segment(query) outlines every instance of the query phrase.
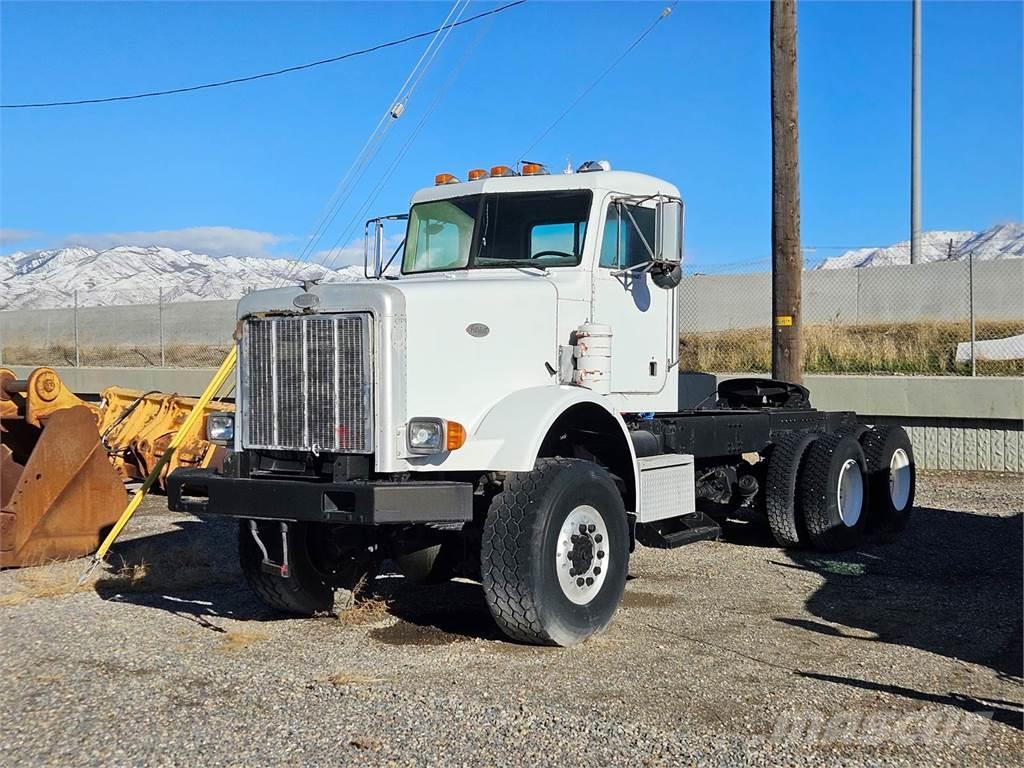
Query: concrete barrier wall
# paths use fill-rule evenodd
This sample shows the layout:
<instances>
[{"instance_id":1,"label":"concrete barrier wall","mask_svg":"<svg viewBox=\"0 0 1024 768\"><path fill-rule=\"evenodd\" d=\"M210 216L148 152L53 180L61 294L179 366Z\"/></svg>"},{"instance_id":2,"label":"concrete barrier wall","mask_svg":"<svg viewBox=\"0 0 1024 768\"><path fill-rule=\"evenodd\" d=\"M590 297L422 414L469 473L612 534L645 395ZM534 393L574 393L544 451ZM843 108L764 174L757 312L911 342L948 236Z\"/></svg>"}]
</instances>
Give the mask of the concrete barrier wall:
<instances>
[{"instance_id":1,"label":"concrete barrier wall","mask_svg":"<svg viewBox=\"0 0 1024 768\"><path fill-rule=\"evenodd\" d=\"M944 321L967 321L970 309L969 267L964 261L932 264L855 269L806 271L803 276L803 320L808 324L833 322L844 324L927 320ZM766 273L726 275L696 275L684 278L680 288L680 327L685 331L699 331L767 327L771 316L771 276ZM977 320L1024 321L1024 259L1009 260L978 262L974 265L974 290L975 312Z\"/></svg>"},{"instance_id":2,"label":"concrete barrier wall","mask_svg":"<svg viewBox=\"0 0 1024 768\"><path fill-rule=\"evenodd\" d=\"M1024 473L1024 379L1004 377L967 378L954 377L807 376L806 382L815 406L824 410L852 410L870 424L900 424L907 428L913 442L918 466L927 469L978 470ZM68 387L84 397L94 397L103 389L114 384L142 390L155 390L198 396L212 377L215 369L105 368L57 368ZM719 381L736 375L695 373L681 376L680 407L692 407L713 393ZM26 376L32 367L14 366L15 375Z\"/></svg>"},{"instance_id":3,"label":"concrete barrier wall","mask_svg":"<svg viewBox=\"0 0 1024 768\"><path fill-rule=\"evenodd\" d=\"M1024 378L1004 377L819 376L811 375L804 378L814 406L823 410L848 410L856 412L865 423L902 425L907 430L915 450L915 460L920 468L938 470L970 470L1024 473ZM721 380L752 374L697 374L683 374L681 401L688 404L698 402L712 392Z\"/></svg>"}]
</instances>

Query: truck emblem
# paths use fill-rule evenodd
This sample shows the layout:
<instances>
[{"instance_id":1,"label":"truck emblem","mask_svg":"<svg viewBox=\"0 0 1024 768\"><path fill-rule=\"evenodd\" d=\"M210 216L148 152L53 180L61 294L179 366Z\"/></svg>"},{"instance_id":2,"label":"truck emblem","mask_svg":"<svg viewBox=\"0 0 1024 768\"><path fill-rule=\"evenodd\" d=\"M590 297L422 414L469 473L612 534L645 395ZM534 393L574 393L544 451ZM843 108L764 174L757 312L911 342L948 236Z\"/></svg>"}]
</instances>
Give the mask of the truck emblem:
<instances>
[{"instance_id":1,"label":"truck emblem","mask_svg":"<svg viewBox=\"0 0 1024 768\"><path fill-rule=\"evenodd\" d=\"M320 301L320 297L314 293L305 292L300 294L293 299L293 305L298 308L304 310L310 310L319 305Z\"/></svg>"},{"instance_id":2,"label":"truck emblem","mask_svg":"<svg viewBox=\"0 0 1024 768\"><path fill-rule=\"evenodd\" d=\"M471 336L477 338L481 338L485 337L489 334L490 330L488 326L482 323L472 323L466 327L466 332Z\"/></svg>"}]
</instances>

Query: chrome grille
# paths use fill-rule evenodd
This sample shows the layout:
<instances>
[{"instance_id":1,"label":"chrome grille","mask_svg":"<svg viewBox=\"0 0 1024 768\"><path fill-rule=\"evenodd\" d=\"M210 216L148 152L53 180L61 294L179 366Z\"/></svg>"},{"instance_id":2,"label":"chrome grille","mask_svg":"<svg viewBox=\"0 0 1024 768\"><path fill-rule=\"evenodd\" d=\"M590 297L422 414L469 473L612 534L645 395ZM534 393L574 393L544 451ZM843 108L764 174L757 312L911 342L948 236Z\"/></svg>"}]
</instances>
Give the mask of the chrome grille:
<instances>
[{"instance_id":1,"label":"chrome grille","mask_svg":"<svg viewBox=\"0 0 1024 768\"><path fill-rule=\"evenodd\" d=\"M348 453L369 453L373 451L370 320L366 313L263 318L246 321L243 328L242 349L242 395L244 399L244 446L252 448L303 450Z\"/></svg>"}]
</instances>

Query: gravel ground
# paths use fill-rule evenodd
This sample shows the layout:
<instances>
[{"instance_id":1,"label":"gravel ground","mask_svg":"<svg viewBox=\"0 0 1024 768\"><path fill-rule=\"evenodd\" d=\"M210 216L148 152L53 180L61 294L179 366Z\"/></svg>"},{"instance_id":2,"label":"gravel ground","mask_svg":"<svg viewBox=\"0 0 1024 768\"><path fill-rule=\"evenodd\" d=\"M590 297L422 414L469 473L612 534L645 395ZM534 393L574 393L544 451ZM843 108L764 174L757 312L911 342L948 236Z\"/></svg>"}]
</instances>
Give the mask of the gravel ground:
<instances>
[{"instance_id":1,"label":"gravel ground","mask_svg":"<svg viewBox=\"0 0 1024 768\"><path fill-rule=\"evenodd\" d=\"M494 628L477 584L459 581L438 587L414 587L395 577L376 580L378 599L329 619L293 620L274 617L242 586L235 561L234 527L166 512L161 498L151 498L110 561L126 563L125 575L67 594L84 562L0 573L0 670L4 684L0 752L1 765L388 764L483 765L874 764L1019 764L1024 748L1022 725L1022 478L934 474L920 479L919 508L902 539L832 556L781 551L754 525L731 527L725 542L705 542L666 552L640 548L633 556L625 601L610 631L575 649L532 648L505 642Z\"/></svg>"}]
</instances>

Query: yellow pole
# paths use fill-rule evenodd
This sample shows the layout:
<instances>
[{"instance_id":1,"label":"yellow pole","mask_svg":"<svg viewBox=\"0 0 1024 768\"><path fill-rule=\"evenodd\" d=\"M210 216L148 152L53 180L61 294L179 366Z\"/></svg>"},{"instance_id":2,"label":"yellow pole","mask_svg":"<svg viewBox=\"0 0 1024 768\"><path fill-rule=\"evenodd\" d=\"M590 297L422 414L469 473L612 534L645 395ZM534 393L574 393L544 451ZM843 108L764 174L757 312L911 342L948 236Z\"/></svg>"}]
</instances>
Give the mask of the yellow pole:
<instances>
[{"instance_id":1,"label":"yellow pole","mask_svg":"<svg viewBox=\"0 0 1024 768\"><path fill-rule=\"evenodd\" d=\"M237 348L233 345L231 350L187 417L179 429L172 438L166 450L145 480L143 484L135 493L120 517L94 555L91 562L79 579L79 585L84 584L92 570L102 561L113 544L136 511L174 452L192 429L209 403L219 391L233 371L237 356Z\"/></svg>"}]
</instances>

